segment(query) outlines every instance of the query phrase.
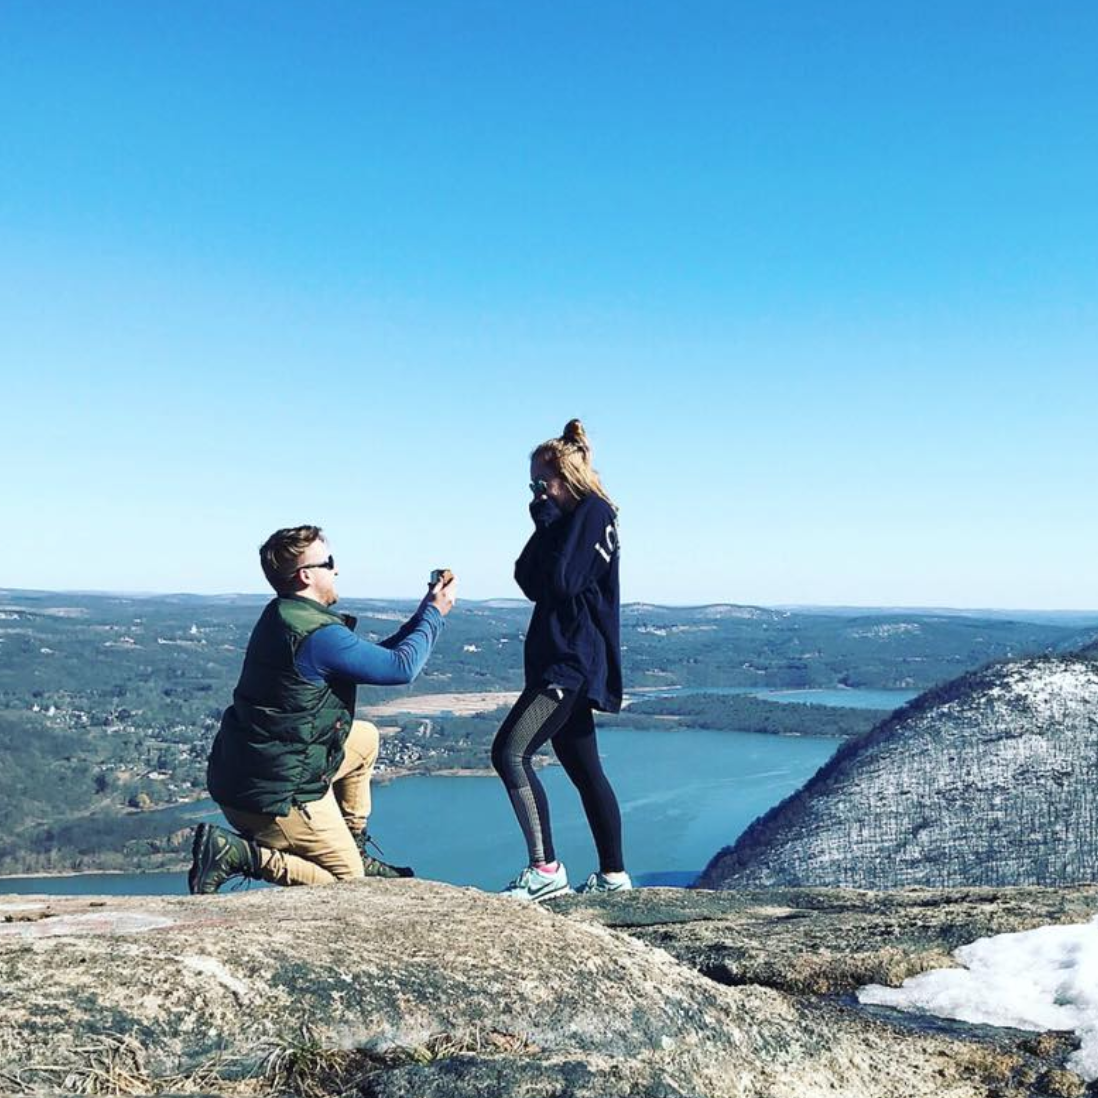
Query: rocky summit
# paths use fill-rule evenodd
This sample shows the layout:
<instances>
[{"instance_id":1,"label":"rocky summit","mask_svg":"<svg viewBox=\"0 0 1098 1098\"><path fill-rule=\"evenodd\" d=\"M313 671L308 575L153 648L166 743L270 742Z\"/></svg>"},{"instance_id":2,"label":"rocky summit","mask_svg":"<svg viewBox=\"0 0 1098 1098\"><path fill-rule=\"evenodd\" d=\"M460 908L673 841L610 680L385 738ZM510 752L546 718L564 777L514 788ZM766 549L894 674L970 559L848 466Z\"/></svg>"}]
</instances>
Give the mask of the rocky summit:
<instances>
[{"instance_id":1,"label":"rocky summit","mask_svg":"<svg viewBox=\"0 0 1098 1098\"><path fill-rule=\"evenodd\" d=\"M910 886L934 887L1073 884L1098 881L1098 662L1078 655L1025 660L989 666L921 695L865 736L848 743L801 789L750 826L737 841L714 856L699 881L701 887L813 886L888 889Z\"/></svg>"},{"instance_id":2,"label":"rocky summit","mask_svg":"<svg viewBox=\"0 0 1098 1098\"><path fill-rule=\"evenodd\" d=\"M467 889L411 880L354 882L318 888L181 898L0 898L0 1094L114 1093L383 1098L626 1098L877 1098L974 1098L1029 1094L1042 1078L1079 1090L1083 1082L1062 1067L1073 1043L1068 1036L926 1028L858 1006L848 994L866 979L890 982L943 963L961 940L1053 922L1084 922L1098 910L1098 889L869 893L792 890L713 892L651 889L618 896L568 897L542 909Z\"/></svg>"}]
</instances>

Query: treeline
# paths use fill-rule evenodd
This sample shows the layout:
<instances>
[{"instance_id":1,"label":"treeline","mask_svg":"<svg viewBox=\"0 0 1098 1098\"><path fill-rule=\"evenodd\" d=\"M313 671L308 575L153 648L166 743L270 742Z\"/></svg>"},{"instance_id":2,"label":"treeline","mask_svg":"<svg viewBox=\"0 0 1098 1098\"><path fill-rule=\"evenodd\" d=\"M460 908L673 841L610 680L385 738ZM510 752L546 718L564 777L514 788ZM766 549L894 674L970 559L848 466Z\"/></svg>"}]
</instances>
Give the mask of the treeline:
<instances>
[{"instance_id":1,"label":"treeline","mask_svg":"<svg viewBox=\"0 0 1098 1098\"><path fill-rule=\"evenodd\" d=\"M892 712L887 710L825 706L817 704L781 703L749 695L698 693L648 698L632 702L617 716L599 714L599 723L606 727L669 731L685 728L778 735L850 738L866 733ZM429 770L454 767L488 767L491 741L508 711L506 707L469 717L449 716L429 719L401 717L401 738L408 743L420 743L431 755L416 769Z\"/></svg>"},{"instance_id":2,"label":"treeline","mask_svg":"<svg viewBox=\"0 0 1098 1098\"><path fill-rule=\"evenodd\" d=\"M621 722L636 727L646 718L645 727L667 727L669 718L678 726L779 735L815 736L849 738L864 734L889 715L889 711L777 702L750 695L700 694L651 698L634 702L622 713Z\"/></svg>"}]
</instances>

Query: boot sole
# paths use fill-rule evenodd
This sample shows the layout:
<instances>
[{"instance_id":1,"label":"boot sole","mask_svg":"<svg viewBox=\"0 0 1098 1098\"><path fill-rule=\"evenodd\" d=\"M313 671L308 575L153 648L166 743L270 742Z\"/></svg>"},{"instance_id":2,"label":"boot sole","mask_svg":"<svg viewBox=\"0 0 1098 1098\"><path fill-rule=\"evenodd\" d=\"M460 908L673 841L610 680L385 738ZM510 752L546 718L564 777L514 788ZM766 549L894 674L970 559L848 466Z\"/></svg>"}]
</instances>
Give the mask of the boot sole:
<instances>
[{"instance_id":1,"label":"boot sole","mask_svg":"<svg viewBox=\"0 0 1098 1098\"><path fill-rule=\"evenodd\" d=\"M190 894L200 894L197 885L203 874L202 859L202 849L206 844L207 837L209 830L209 825L201 822L196 828L194 838L192 842L192 864L188 874L188 888Z\"/></svg>"}]
</instances>

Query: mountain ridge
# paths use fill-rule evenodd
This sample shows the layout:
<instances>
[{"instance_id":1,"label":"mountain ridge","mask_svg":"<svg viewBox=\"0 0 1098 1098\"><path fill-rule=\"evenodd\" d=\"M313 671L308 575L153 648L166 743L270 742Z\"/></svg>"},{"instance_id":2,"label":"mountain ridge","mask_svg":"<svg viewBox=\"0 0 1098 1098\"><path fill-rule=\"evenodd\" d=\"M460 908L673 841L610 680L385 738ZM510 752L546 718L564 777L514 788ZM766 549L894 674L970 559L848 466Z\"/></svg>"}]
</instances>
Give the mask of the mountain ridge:
<instances>
[{"instance_id":1,"label":"mountain ridge","mask_svg":"<svg viewBox=\"0 0 1098 1098\"><path fill-rule=\"evenodd\" d=\"M846 742L804 786L751 824L735 842L717 853L698 879L699 888L795 886L881 888L920 886L1076 884L1098 880L1098 752L1098 665L1090 655L1078 654L993 663L924 692L861 737Z\"/></svg>"}]
</instances>

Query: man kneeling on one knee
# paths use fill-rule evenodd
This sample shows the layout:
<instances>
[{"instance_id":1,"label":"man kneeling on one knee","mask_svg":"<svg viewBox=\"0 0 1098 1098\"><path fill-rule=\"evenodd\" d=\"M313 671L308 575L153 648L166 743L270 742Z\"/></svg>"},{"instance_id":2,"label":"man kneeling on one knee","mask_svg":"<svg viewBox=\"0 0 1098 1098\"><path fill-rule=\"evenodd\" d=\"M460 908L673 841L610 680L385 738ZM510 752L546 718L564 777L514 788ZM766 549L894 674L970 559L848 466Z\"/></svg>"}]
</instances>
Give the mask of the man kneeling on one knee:
<instances>
[{"instance_id":1,"label":"man kneeling on one knee","mask_svg":"<svg viewBox=\"0 0 1098 1098\"><path fill-rule=\"evenodd\" d=\"M368 876L412 876L412 869L388 865L366 852L371 776L378 752L378 730L372 723L354 719L357 684L392 685L412 682L424 666L456 597L456 579L448 572L432 586L412 617L392 636L374 645L353 635L355 619L335 612L337 568L321 529L312 525L278 530L259 549L263 571L276 593L252 631L232 706L225 710L208 759L207 782L210 793L237 834L207 823L197 827L188 882L191 893L213 893L230 877L245 876L283 885L313 885Z\"/></svg>"}]
</instances>

